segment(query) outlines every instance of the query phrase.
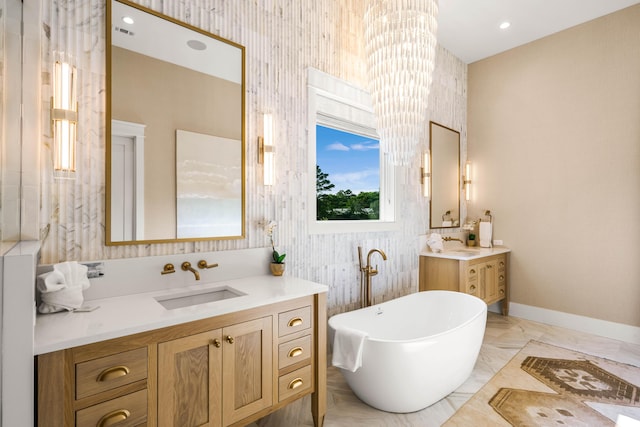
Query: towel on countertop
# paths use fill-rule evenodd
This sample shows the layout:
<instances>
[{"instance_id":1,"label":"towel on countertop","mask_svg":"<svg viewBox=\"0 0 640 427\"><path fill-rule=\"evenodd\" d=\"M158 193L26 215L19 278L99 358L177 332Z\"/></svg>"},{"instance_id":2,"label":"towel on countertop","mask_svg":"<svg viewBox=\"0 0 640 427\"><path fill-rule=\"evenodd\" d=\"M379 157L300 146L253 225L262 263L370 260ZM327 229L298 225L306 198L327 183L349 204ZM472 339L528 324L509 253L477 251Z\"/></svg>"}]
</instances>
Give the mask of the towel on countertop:
<instances>
[{"instance_id":1,"label":"towel on countertop","mask_svg":"<svg viewBox=\"0 0 640 427\"><path fill-rule=\"evenodd\" d=\"M335 331L333 346L332 365L344 369L354 372L362 366L362 359L364 343L368 335L367 333L362 331L348 328L340 328Z\"/></svg>"},{"instance_id":2,"label":"towel on countertop","mask_svg":"<svg viewBox=\"0 0 640 427\"><path fill-rule=\"evenodd\" d=\"M82 290L89 288L90 284L87 274L88 267L73 261L53 265L53 271L42 274L38 276L37 287L41 297L41 302L38 308L39 313L51 313L66 310L71 311L80 308L84 301Z\"/></svg>"},{"instance_id":3,"label":"towel on countertop","mask_svg":"<svg viewBox=\"0 0 640 427\"><path fill-rule=\"evenodd\" d=\"M433 233L428 236L427 237L427 244L431 250L433 252L438 253L443 251L444 247L444 245L443 240L441 235L437 233Z\"/></svg>"}]
</instances>

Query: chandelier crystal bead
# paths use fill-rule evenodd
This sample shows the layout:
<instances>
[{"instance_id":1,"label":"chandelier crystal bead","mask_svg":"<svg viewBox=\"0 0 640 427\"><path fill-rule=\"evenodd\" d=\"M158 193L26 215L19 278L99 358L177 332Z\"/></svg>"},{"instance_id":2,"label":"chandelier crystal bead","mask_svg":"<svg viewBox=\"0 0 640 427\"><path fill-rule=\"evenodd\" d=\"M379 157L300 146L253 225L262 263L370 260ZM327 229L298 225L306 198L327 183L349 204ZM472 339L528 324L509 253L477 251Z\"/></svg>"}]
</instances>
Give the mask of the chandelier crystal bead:
<instances>
[{"instance_id":1,"label":"chandelier crystal bead","mask_svg":"<svg viewBox=\"0 0 640 427\"><path fill-rule=\"evenodd\" d=\"M408 165L415 157L416 149L423 132L426 113L435 60L438 5L437 0L372 0L365 13L365 50L369 80L369 89L372 99L382 151L389 154L395 165Z\"/></svg>"}]
</instances>

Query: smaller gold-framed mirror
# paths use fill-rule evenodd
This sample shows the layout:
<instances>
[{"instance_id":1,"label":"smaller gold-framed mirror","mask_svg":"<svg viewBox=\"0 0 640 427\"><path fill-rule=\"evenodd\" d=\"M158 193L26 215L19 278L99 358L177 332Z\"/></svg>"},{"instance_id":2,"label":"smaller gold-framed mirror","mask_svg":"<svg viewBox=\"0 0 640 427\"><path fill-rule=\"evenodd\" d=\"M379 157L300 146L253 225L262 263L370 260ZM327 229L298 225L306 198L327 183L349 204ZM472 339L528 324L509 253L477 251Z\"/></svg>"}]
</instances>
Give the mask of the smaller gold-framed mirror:
<instances>
[{"instance_id":1,"label":"smaller gold-framed mirror","mask_svg":"<svg viewBox=\"0 0 640 427\"><path fill-rule=\"evenodd\" d=\"M429 125L431 170L430 191L431 196L430 211L430 229L447 228L455 228L460 226L460 133L454 130L434 122L430 121Z\"/></svg>"},{"instance_id":2,"label":"smaller gold-framed mirror","mask_svg":"<svg viewBox=\"0 0 640 427\"><path fill-rule=\"evenodd\" d=\"M107 93L106 164L106 245L116 245L178 242L245 238L245 52L243 46L126 0L108 0L106 34Z\"/></svg>"}]
</instances>

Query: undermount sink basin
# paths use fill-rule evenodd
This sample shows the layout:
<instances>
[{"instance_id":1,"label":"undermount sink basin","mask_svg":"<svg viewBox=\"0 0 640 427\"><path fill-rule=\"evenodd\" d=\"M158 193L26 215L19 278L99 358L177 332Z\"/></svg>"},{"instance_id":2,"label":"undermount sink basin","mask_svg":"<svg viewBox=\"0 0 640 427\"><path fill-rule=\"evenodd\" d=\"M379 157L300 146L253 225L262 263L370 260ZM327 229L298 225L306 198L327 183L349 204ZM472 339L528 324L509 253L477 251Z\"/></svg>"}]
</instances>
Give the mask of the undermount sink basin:
<instances>
[{"instance_id":1,"label":"undermount sink basin","mask_svg":"<svg viewBox=\"0 0 640 427\"><path fill-rule=\"evenodd\" d=\"M447 250L443 252L443 254L456 255L454 256L465 257L471 257L479 254L479 250L467 249L450 249L452 250Z\"/></svg>"},{"instance_id":2,"label":"undermount sink basin","mask_svg":"<svg viewBox=\"0 0 640 427\"><path fill-rule=\"evenodd\" d=\"M172 293L155 297L153 298L166 309L169 310L191 306L233 298L245 295L245 294L229 287L193 290L180 293Z\"/></svg>"}]
</instances>

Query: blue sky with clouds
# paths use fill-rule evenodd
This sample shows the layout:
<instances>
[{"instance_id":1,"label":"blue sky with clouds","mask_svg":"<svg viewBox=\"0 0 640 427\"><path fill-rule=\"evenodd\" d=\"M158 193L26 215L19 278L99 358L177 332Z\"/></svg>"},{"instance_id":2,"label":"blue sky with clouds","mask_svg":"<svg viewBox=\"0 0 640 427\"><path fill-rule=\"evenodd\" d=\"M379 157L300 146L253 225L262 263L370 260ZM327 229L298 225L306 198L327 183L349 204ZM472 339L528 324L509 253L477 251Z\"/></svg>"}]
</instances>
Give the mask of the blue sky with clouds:
<instances>
[{"instance_id":1,"label":"blue sky with clouds","mask_svg":"<svg viewBox=\"0 0 640 427\"><path fill-rule=\"evenodd\" d=\"M363 191L379 191L380 183L379 168L379 142L373 138L357 135L318 125L316 129L316 162L324 173L329 173L328 179L335 185L333 192L350 189L355 195Z\"/></svg>"}]
</instances>

